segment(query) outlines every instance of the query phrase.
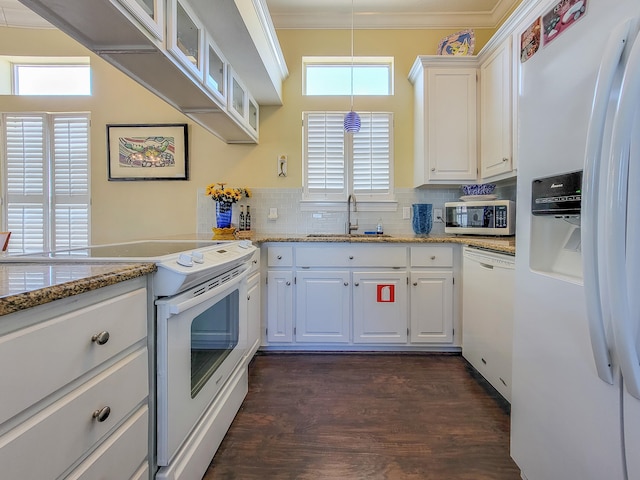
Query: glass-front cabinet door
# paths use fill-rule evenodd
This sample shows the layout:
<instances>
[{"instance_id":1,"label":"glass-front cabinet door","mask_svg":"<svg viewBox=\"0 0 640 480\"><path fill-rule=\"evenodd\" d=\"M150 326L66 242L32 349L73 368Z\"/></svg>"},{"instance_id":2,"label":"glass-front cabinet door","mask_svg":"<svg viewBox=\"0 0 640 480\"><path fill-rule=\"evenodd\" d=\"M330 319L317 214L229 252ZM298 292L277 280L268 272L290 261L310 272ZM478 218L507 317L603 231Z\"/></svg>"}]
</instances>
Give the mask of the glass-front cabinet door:
<instances>
[{"instance_id":1,"label":"glass-front cabinet door","mask_svg":"<svg viewBox=\"0 0 640 480\"><path fill-rule=\"evenodd\" d=\"M259 107L256 101L249 95L248 102L248 125L253 132L257 135L258 134L259 116Z\"/></svg>"},{"instance_id":2,"label":"glass-front cabinet door","mask_svg":"<svg viewBox=\"0 0 640 480\"><path fill-rule=\"evenodd\" d=\"M229 95L229 102L228 109L235 117L243 123L246 123L247 110L247 90L235 73L232 68L229 68L229 86L230 90Z\"/></svg>"},{"instance_id":3,"label":"glass-front cabinet door","mask_svg":"<svg viewBox=\"0 0 640 480\"><path fill-rule=\"evenodd\" d=\"M205 70L205 83L209 90L226 106L227 90L227 86L226 82L227 76L227 63L220 51L210 38L207 40L207 52L205 58L206 65Z\"/></svg>"},{"instance_id":4,"label":"glass-front cabinet door","mask_svg":"<svg viewBox=\"0 0 640 480\"><path fill-rule=\"evenodd\" d=\"M167 0L170 7L168 22L168 50L184 65L202 81L204 68L203 59L204 30L197 17L186 2L179 0Z\"/></svg>"},{"instance_id":5,"label":"glass-front cabinet door","mask_svg":"<svg viewBox=\"0 0 640 480\"><path fill-rule=\"evenodd\" d=\"M164 35L164 0L118 0L145 28L154 37L162 42Z\"/></svg>"}]
</instances>

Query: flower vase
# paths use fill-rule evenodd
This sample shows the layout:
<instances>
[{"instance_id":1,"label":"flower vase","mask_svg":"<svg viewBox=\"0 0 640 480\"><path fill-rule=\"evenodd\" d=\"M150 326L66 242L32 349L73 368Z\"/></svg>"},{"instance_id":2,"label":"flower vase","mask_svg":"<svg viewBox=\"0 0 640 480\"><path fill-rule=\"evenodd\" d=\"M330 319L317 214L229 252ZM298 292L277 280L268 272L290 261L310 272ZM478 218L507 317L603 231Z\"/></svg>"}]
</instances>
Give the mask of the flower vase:
<instances>
[{"instance_id":1,"label":"flower vase","mask_svg":"<svg viewBox=\"0 0 640 480\"><path fill-rule=\"evenodd\" d=\"M227 228L231 227L232 209L232 203L226 202L216 202L216 228Z\"/></svg>"},{"instance_id":2,"label":"flower vase","mask_svg":"<svg viewBox=\"0 0 640 480\"><path fill-rule=\"evenodd\" d=\"M413 213L412 224L413 230L415 234L427 234L431 232L433 219L432 218L432 204L413 204Z\"/></svg>"}]
</instances>

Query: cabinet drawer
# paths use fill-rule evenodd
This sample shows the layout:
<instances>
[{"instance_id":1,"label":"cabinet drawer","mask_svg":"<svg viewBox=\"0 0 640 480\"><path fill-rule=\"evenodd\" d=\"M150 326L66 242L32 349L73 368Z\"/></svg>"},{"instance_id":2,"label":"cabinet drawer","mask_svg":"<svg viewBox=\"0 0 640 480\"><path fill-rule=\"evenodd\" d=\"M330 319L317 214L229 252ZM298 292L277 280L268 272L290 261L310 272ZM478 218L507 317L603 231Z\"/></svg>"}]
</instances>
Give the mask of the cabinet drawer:
<instances>
[{"instance_id":1,"label":"cabinet drawer","mask_svg":"<svg viewBox=\"0 0 640 480\"><path fill-rule=\"evenodd\" d=\"M406 248L397 246L369 246L364 245L360 246L336 247L331 246L319 247L301 247L296 249L296 266L301 267L396 267L402 268L406 267Z\"/></svg>"},{"instance_id":2,"label":"cabinet drawer","mask_svg":"<svg viewBox=\"0 0 640 480\"><path fill-rule=\"evenodd\" d=\"M293 265L293 248L290 246L279 246L275 247L268 247L268 261L268 266L272 267L276 266L289 267Z\"/></svg>"},{"instance_id":3,"label":"cabinet drawer","mask_svg":"<svg viewBox=\"0 0 640 480\"><path fill-rule=\"evenodd\" d=\"M425 247L411 247L411 267L453 267L453 248L449 246L427 246Z\"/></svg>"},{"instance_id":4,"label":"cabinet drawer","mask_svg":"<svg viewBox=\"0 0 640 480\"><path fill-rule=\"evenodd\" d=\"M37 414L0 437L0 463L3 467L2 478L15 478L34 479L57 478L88 450L124 419L148 397L148 353L146 347L129 355L57 401ZM109 416L101 422L93 418L94 412L107 406L111 409ZM145 439L144 449L148 444Z\"/></svg>"},{"instance_id":5,"label":"cabinet drawer","mask_svg":"<svg viewBox=\"0 0 640 480\"><path fill-rule=\"evenodd\" d=\"M139 478L138 474L142 463L148 463L148 450L147 445L148 433L148 408L146 405L141 408L110 436L78 467L64 480L84 480L104 478L122 479Z\"/></svg>"},{"instance_id":6,"label":"cabinet drawer","mask_svg":"<svg viewBox=\"0 0 640 480\"><path fill-rule=\"evenodd\" d=\"M3 387L3 398L0 404L0 424L50 394L89 371L111 357L146 337L146 318L147 306L146 289L139 289L31 326L0 337L0 365L12 367L0 369L0 383ZM108 341L101 346L97 340L92 342L92 336L108 331Z\"/></svg>"}]
</instances>

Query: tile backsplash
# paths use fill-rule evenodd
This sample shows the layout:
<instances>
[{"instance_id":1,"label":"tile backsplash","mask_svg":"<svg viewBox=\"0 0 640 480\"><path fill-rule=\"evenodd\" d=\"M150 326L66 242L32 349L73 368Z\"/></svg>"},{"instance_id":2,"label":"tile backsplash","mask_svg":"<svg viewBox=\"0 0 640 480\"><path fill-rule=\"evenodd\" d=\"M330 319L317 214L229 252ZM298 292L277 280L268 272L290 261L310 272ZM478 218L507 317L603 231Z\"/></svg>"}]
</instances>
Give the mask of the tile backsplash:
<instances>
[{"instance_id":1,"label":"tile backsplash","mask_svg":"<svg viewBox=\"0 0 640 480\"><path fill-rule=\"evenodd\" d=\"M253 188L252 197L234 205L232 222L237 225L240 209L239 205L251 205L252 230L264 234L277 234L342 233L346 231L347 214L346 207L342 210L316 208L318 209L301 209L302 189ZM434 208L444 208L444 203L457 200L461 194L460 188L447 188L399 189L395 191L397 210L384 212L368 211L361 207L358 211L351 214L352 223L357 222L359 228L356 232L374 231L379 219L383 221L384 233L399 235L413 233L411 219L403 219L403 207L410 207L414 203L431 203ZM215 222L215 202L204 195L204 187L197 191L197 233L209 233ZM497 186L495 193L502 199L516 200L516 187L514 183ZM435 216L431 234L444 234L444 223L436 221ZM269 213L272 208L277 209L277 219L269 219Z\"/></svg>"}]
</instances>

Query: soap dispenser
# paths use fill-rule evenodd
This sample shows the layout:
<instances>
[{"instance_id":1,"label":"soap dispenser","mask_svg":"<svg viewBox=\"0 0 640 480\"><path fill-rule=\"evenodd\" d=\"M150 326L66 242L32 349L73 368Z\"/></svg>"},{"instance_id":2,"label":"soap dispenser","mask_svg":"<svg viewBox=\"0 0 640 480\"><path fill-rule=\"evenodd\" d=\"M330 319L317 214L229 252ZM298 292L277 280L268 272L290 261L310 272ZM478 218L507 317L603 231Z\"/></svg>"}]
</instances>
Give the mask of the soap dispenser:
<instances>
[{"instance_id":1,"label":"soap dispenser","mask_svg":"<svg viewBox=\"0 0 640 480\"><path fill-rule=\"evenodd\" d=\"M378 222L376 228L376 234L378 235L382 235L383 233L383 228L382 219L380 218L379 217Z\"/></svg>"}]
</instances>

